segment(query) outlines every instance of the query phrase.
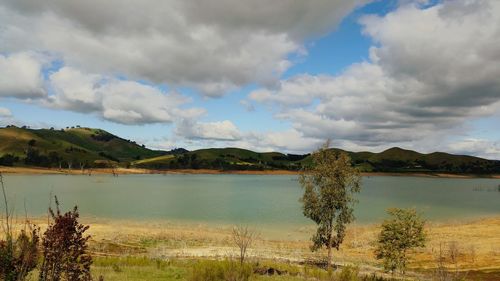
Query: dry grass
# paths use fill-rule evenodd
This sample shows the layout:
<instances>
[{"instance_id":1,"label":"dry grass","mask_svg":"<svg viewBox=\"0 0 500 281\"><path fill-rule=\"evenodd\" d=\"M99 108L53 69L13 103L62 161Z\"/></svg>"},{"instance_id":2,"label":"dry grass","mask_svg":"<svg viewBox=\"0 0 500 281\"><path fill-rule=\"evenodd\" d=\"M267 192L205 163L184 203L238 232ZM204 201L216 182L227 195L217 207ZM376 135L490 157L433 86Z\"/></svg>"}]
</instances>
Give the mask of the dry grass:
<instances>
[{"instance_id":1,"label":"dry grass","mask_svg":"<svg viewBox=\"0 0 500 281\"><path fill-rule=\"evenodd\" d=\"M231 226L214 227L200 224L181 224L162 221L150 221L146 222L134 221L94 219L84 218L83 223L91 225L89 232L92 236L91 245L95 254L105 256L144 255L152 258L231 257L237 256L237 249L231 239ZM445 223L428 225L427 230L429 241L426 248L417 252L409 267L432 270L435 266L440 243L446 256L448 249L448 245L452 243L458 247L458 264L461 270L473 270L500 269L500 217L496 217L461 223ZM310 243L304 237L304 232L312 233L312 228L297 230L297 240L292 236L281 239L273 239L265 235L260 235L249 251L249 257L298 262L315 259L326 253L311 253L309 249ZM350 263L373 265L377 263L373 254L374 244L379 228L373 225L357 226L349 227L345 242L342 246L340 251L334 253L334 261L339 264ZM34 221L43 229L46 225L46 220L41 218ZM451 260L447 264L452 267Z\"/></svg>"},{"instance_id":2,"label":"dry grass","mask_svg":"<svg viewBox=\"0 0 500 281\"><path fill-rule=\"evenodd\" d=\"M231 239L231 226L216 227L199 224L176 223L161 221L132 221L83 218L83 223L91 225L88 233L92 235L91 248L96 257L120 257L133 256L164 260L199 258L214 258L221 259L238 256L238 251ZM429 240L427 248L417 251L410 265L412 269L429 273L435 269L439 245L443 247L445 258L448 254L448 246L450 242L458 248L458 267L460 271L473 270L482 274L489 271L500 272L500 217L496 217L467 222L457 223L428 224L427 231ZM248 255L249 260L271 260L286 263L291 262L296 264L320 259L326 257L326 252L313 253L309 250L310 242L304 238L304 232L312 234L313 228L297 229L297 239L292 235L286 238L278 239L261 234L249 250ZM334 252L334 263L339 264L352 264L361 265L361 272L366 273L380 270L373 254L374 244L379 228L374 225L357 225L349 228L346 239L339 252ZM456 265L448 257L444 266L453 271ZM44 230L46 224L46 219L41 218L33 220Z\"/></svg>"}]
</instances>

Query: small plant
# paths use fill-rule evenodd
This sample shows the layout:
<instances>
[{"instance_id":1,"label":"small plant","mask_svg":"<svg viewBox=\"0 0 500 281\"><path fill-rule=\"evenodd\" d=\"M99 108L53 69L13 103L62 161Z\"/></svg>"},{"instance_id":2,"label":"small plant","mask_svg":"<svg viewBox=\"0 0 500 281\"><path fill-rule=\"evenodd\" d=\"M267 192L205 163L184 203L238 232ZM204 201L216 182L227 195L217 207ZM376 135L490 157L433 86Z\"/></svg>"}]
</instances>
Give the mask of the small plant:
<instances>
[{"instance_id":1,"label":"small plant","mask_svg":"<svg viewBox=\"0 0 500 281\"><path fill-rule=\"evenodd\" d=\"M117 273L123 272L122 271L122 270L119 265L115 264L113 264L112 267L113 271Z\"/></svg>"},{"instance_id":2,"label":"small plant","mask_svg":"<svg viewBox=\"0 0 500 281\"><path fill-rule=\"evenodd\" d=\"M447 281L448 279L448 273L445 264L445 260L446 260L443 249L443 244L441 241L439 245L439 250L436 257L435 256L436 266L437 264L434 274L434 280L441 281Z\"/></svg>"},{"instance_id":3,"label":"small plant","mask_svg":"<svg viewBox=\"0 0 500 281\"><path fill-rule=\"evenodd\" d=\"M458 261L459 257L461 254L461 252L457 241L452 241L448 243L448 254L450 261L455 267L455 271L458 271Z\"/></svg>"},{"instance_id":4,"label":"small plant","mask_svg":"<svg viewBox=\"0 0 500 281\"><path fill-rule=\"evenodd\" d=\"M253 273L253 270L251 266L246 264L240 264L230 260L224 261L200 261L195 264L192 269L192 273L190 277L189 281L248 281Z\"/></svg>"},{"instance_id":5,"label":"small plant","mask_svg":"<svg viewBox=\"0 0 500 281\"><path fill-rule=\"evenodd\" d=\"M405 274L406 269L409 258L408 254L412 249L425 246L426 238L424 231L425 222L414 209L404 209L394 208L387 211L392 218L384 221L382 225L382 229L379 235L375 252L377 259L383 260L384 269L393 273L398 270Z\"/></svg>"},{"instance_id":6,"label":"small plant","mask_svg":"<svg viewBox=\"0 0 500 281\"><path fill-rule=\"evenodd\" d=\"M14 236L12 226L12 216L8 206L8 204L6 192L2 174L0 172L0 184L2 191L5 207L5 211L2 228L4 240L0 240L0 280L11 281L19 281L26 280L31 271L37 266L38 252L37 246L39 241L39 230L35 225L31 225L27 220L25 225L29 228L21 231L17 237Z\"/></svg>"},{"instance_id":7,"label":"small plant","mask_svg":"<svg viewBox=\"0 0 500 281\"><path fill-rule=\"evenodd\" d=\"M337 274L337 276L336 280L341 281L356 281L360 279L358 278L359 272L359 268L350 266L347 266L342 268L341 272Z\"/></svg>"},{"instance_id":8,"label":"small plant","mask_svg":"<svg viewBox=\"0 0 500 281\"><path fill-rule=\"evenodd\" d=\"M239 254L240 265L243 265L244 261L246 257L248 248L249 248L255 239L256 237L256 233L248 228L249 227L238 226L240 227L234 227L232 231L232 239L239 249L240 253Z\"/></svg>"},{"instance_id":9,"label":"small plant","mask_svg":"<svg viewBox=\"0 0 500 281\"><path fill-rule=\"evenodd\" d=\"M90 227L82 225L78 222L79 214L76 205L73 210L62 214L59 207L59 202L55 196L56 212L49 208L49 213L52 220L42 238L42 256L43 258L39 278L40 281L57 281L61 280L82 281L87 281L91 280L90 267L92 263L92 258L88 252L88 247L87 243L91 236L84 236L85 231Z\"/></svg>"}]
</instances>

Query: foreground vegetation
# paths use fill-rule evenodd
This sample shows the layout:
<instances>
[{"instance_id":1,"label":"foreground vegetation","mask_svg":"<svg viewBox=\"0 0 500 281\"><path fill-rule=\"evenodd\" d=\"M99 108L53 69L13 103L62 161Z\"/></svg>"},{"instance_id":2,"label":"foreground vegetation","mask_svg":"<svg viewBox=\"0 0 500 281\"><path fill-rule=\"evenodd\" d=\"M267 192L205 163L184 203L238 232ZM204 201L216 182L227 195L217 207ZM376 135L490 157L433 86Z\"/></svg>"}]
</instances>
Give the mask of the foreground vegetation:
<instances>
[{"instance_id":1,"label":"foreground vegetation","mask_svg":"<svg viewBox=\"0 0 500 281\"><path fill-rule=\"evenodd\" d=\"M93 257L92 274L96 277L102 275L105 280L189 280L192 272L193 265L200 261L226 262L229 258L238 263L238 249L232 240L232 228L228 226L213 227L195 224L175 224L170 222L154 221L143 222L133 221L124 221L84 218L83 223L90 225L88 233L92 237L89 241L89 249ZM408 263L407 280L449 280L435 277L439 271L437 259L442 258L443 266L450 275L457 275L468 280L500 280L500 221L500 217L476 221L441 224L428 224L426 231L428 235L428 242L426 247L417 251ZM328 275L327 271L314 262L326 259L326 251L312 253L309 248L308 236L315 231L312 227L284 234L280 238L264 232L250 247L246 263L259 268L273 268L288 273L280 275L276 273L270 276L257 273L253 275L252 280L318 280L313 277L306 279L304 275L293 275L297 272L311 276L315 274ZM377 224L367 226L352 226L348 228L346 238L340 250L333 255L334 264L340 266L336 273L346 265L357 266L360 274L370 276L374 273L389 280L391 274L385 274L381 262L377 261L374 254L380 228ZM46 217L33 220L43 231L46 227ZM455 247L458 251L457 260L452 260L450 254ZM36 280L36 271L30 276ZM440 244L442 248L442 256L439 255ZM459 273L454 273L457 266Z\"/></svg>"},{"instance_id":2,"label":"foreground vegetation","mask_svg":"<svg viewBox=\"0 0 500 281\"><path fill-rule=\"evenodd\" d=\"M141 258L100 258L96 259L95 264L94 271L96 275L102 275L105 280L162 280L213 281L226 280L230 281L263 280L280 280L303 281L307 280L330 281L379 281L390 280L390 277L380 277L382 276L360 274L358 268L350 266L334 271L327 271L314 266L305 266L269 261L255 261L240 265L237 261L226 259L219 260L199 259L174 259L166 261Z\"/></svg>"},{"instance_id":3,"label":"foreground vegetation","mask_svg":"<svg viewBox=\"0 0 500 281\"><path fill-rule=\"evenodd\" d=\"M189 151L181 148L168 151L156 151L147 148L130 140L124 139L100 129L73 127L58 130L54 129L33 129L21 127L10 126L6 128L0 128L0 166L33 167L40 167L69 170L80 170L87 173L96 168L116 168L175 169L206 169L230 171L248 170L252 171L275 170L284 170L297 171L310 164L312 159L310 154L299 155L274 152L260 153L238 148L214 148ZM352 160L352 164L362 172L411 173L434 173L475 174L481 175L500 174L500 161L488 160L469 156L453 155L439 152L427 154L422 154L414 151L397 148L392 148L380 153L364 152L346 152Z\"/></svg>"}]
</instances>

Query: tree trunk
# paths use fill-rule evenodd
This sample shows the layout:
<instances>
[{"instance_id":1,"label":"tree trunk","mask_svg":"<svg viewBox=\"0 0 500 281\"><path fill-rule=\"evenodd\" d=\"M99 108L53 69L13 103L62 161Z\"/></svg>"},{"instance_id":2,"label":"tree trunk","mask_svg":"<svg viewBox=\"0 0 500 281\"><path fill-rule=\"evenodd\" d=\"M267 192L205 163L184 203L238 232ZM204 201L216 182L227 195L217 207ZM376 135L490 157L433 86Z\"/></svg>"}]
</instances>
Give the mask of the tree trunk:
<instances>
[{"instance_id":1,"label":"tree trunk","mask_svg":"<svg viewBox=\"0 0 500 281\"><path fill-rule=\"evenodd\" d=\"M328 254L327 267L328 271L330 269L332 260L332 250L331 243L329 243L328 247L327 245L328 250Z\"/></svg>"},{"instance_id":2,"label":"tree trunk","mask_svg":"<svg viewBox=\"0 0 500 281\"><path fill-rule=\"evenodd\" d=\"M333 218L332 218L329 223L329 231L327 247L328 251L327 269L330 270L331 265L332 261L332 240L333 222Z\"/></svg>"}]
</instances>

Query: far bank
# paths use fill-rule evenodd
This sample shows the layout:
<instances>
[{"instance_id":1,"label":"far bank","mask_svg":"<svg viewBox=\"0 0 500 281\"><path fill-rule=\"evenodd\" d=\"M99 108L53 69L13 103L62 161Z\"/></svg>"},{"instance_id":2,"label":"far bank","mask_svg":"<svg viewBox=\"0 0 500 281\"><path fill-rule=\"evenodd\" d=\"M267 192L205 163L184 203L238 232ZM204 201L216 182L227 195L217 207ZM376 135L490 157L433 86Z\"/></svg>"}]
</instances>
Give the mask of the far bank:
<instances>
[{"instance_id":1,"label":"far bank","mask_svg":"<svg viewBox=\"0 0 500 281\"><path fill-rule=\"evenodd\" d=\"M29 175L52 174L75 175L114 175L143 174L230 174L253 175L299 175L300 171L280 170L225 170L203 169L171 169L163 170L132 168L118 168L114 169L108 168L104 168L86 169L82 170L78 169L62 169L52 168L30 167L16 167L0 166L0 173L11 174L22 174ZM419 177L442 178L491 178L500 179L500 174L461 174L439 173L410 173L404 172L400 173L390 172L392 173L378 172L364 172L360 174L365 177L388 176Z\"/></svg>"}]
</instances>

